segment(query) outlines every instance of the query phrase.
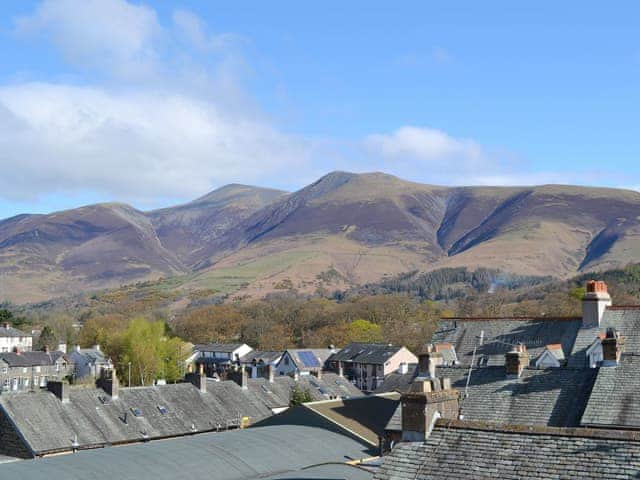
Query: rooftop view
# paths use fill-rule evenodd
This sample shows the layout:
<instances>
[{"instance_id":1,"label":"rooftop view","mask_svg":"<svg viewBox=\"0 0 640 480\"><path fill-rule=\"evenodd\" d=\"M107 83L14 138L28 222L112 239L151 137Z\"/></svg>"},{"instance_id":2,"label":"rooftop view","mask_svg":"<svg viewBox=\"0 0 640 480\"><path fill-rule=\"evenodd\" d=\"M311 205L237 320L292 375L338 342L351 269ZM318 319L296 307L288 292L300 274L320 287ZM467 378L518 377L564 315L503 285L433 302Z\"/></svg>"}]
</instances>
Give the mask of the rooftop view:
<instances>
[{"instance_id":1,"label":"rooftop view","mask_svg":"<svg viewBox=\"0 0 640 480\"><path fill-rule=\"evenodd\" d=\"M0 16L0 479L210 479L417 480L437 479L640 478L640 196L640 137L635 127L639 101L638 4L626 1L609 8L574 2L319 2L90 0L6 0Z\"/></svg>"}]
</instances>

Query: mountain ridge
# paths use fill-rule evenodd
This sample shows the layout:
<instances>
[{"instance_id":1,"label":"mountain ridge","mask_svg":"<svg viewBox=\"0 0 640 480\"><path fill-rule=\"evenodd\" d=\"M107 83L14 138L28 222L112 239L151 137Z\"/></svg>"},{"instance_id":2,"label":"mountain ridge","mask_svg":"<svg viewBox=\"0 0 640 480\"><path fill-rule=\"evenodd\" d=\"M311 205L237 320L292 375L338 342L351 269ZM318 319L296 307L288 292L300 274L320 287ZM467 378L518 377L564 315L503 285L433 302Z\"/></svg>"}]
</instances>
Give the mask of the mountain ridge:
<instances>
[{"instance_id":1,"label":"mountain ridge","mask_svg":"<svg viewBox=\"0 0 640 480\"><path fill-rule=\"evenodd\" d=\"M0 221L0 300L25 301L45 299L75 289L107 288L137 281L186 275L185 290L209 288L256 297L287 285L309 291L319 288L351 286L410 270L426 271L444 267L491 267L519 274L550 275L561 278L589 269L605 269L640 260L640 193L631 190L563 185L519 186L509 187L461 186L449 187L411 182L380 172L359 174L335 171L294 192L236 184L226 185L185 204L144 212L116 201L45 214L22 214ZM326 271L335 271L332 282L326 282Z\"/></svg>"}]
</instances>

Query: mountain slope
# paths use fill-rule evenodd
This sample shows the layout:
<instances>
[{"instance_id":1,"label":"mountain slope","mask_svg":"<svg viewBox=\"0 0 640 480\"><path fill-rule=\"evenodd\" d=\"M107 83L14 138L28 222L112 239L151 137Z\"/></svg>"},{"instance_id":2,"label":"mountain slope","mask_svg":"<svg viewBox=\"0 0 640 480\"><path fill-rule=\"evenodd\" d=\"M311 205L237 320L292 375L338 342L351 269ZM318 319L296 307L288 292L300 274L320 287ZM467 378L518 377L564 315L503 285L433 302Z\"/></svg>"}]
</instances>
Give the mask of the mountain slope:
<instances>
[{"instance_id":1,"label":"mountain slope","mask_svg":"<svg viewBox=\"0 0 640 480\"><path fill-rule=\"evenodd\" d=\"M427 271L444 267L486 267L519 274L566 277L581 271L611 268L640 260L640 193L626 190L551 185L531 187L443 187L409 182L381 173L360 174L333 172L295 193L231 184L185 205L144 213L122 204L95 205L48 215L22 215L0 222L0 297L18 301L41 299L79 289L101 288L148 279L184 274L179 281L183 291L216 289L223 292L254 295L290 288L313 292L316 288L335 289L379 280L386 276L413 270Z\"/></svg>"},{"instance_id":2,"label":"mountain slope","mask_svg":"<svg viewBox=\"0 0 640 480\"><path fill-rule=\"evenodd\" d=\"M0 297L22 300L38 299L72 292L78 289L97 288L119 285L133 280L154 278L182 273L186 271L177 257L162 246L149 219L141 212L122 204L99 204L46 215L30 215L15 217L0 223Z\"/></svg>"},{"instance_id":3,"label":"mountain slope","mask_svg":"<svg viewBox=\"0 0 640 480\"><path fill-rule=\"evenodd\" d=\"M198 256L198 252L223 234L228 230L264 206L285 195L283 191L233 184L216 190L187 204L153 211L148 214L160 240L165 247L173 252L187 265L193 263Z\"/></svg>"}]
</instances>

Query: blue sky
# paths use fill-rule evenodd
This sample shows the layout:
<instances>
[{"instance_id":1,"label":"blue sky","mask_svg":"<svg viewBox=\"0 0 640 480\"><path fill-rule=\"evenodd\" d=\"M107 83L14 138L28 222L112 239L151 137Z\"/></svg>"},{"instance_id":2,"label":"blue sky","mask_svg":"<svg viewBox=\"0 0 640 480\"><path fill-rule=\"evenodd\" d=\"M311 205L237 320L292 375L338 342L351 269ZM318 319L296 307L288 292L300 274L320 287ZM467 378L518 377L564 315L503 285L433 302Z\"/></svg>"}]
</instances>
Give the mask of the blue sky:
<instances>
[{"instance_id":1,"label":"blue sky","mask_svg":"<svg viewBox=\"0 0 640 480\"><path fill-rule=\"evenodd\" d=\"M295 190L331 170L369 171L380 170L419 182L449 184L516 184L565 183L640 188L640 124L637 119L640 96L640 41L637 34L640 5L625 1L607 9L576 2L362 2L323 2L312 8L302 2L128 2L121 0L4 1L0 26L0 160L0 218L23 212L44 212L97 201L120 200L145 209L188 200L231 181Z\"/></svg>"}]
</instances>

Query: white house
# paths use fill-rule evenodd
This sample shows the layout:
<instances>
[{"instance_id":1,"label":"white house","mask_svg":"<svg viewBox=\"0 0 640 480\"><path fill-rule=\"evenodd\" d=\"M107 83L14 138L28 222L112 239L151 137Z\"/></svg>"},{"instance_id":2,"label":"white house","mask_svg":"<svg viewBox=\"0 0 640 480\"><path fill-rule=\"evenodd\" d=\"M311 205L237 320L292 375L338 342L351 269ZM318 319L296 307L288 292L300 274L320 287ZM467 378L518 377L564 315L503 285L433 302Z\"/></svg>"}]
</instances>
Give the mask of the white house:
<instances>
[{"instance_id":1,"label":"white house","mask_svg":"<svg viewBox=\"0 0 640 480\"><path fill-rule=\"evenodd\" d=\"M32 351L33 340L32 336L22 331L12 327L10 324L5 322L0 327L0 352L12 352L16 350L23 351Z\"/></svg>"},{"instance_id":2,"label":"white house","mask_svg":"<svg viewBox=\"0 0 640 480\"><path fill-rule=\"evenodd\" d=\"M206 375L211 377L216 373L228 370L232 364L239 364L241 358L254 350L246 344L239 343L233 344L212 343L208 344L194 345L194 352L198 353L195 360L196 366L203 365Z\"/></svg>"}]
</instances>

